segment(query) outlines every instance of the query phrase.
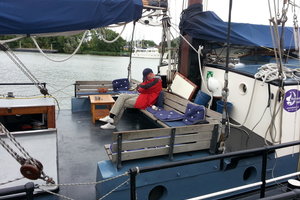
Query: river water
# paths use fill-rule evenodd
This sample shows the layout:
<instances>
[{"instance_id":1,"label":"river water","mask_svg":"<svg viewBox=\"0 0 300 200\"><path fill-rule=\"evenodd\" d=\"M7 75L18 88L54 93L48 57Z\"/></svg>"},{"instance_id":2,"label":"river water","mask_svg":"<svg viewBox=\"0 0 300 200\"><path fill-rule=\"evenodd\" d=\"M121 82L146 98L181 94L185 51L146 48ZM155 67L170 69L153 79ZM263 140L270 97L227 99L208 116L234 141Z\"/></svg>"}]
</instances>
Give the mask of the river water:
<instances>
[{"instance_id":1,"label":"river water","mask_svg":"<svg viewBox=\"0 0 300 200\"><path fill-rule=\"evenodd\" d=\"M68 61L60 63L50 61L39 53L16 52L16 54L25 65L40 82L46 82L49 93L58 99L61 109L71 109L71 97L74 96L74 85L75 81L89 81L110 80L127 77L127 69L129 61L129 57L115 57L105 56L83 55L76 55ZM5 53L0 52L0 83L30 83L30 81L22 72L8 57ZM132 77L137 80L142 80L142 70L147 67L153 69L155 74L157 71L158 59L133 58L132 63ZM3 96L7 94L7 92L13 92L16 97L28 97L36 95L40 95L39 90L34 86L0 86L0 95ZM50 54L49 56L56 59L61 59L68 56L63 54Z\"/></svg>"}]
</instances>

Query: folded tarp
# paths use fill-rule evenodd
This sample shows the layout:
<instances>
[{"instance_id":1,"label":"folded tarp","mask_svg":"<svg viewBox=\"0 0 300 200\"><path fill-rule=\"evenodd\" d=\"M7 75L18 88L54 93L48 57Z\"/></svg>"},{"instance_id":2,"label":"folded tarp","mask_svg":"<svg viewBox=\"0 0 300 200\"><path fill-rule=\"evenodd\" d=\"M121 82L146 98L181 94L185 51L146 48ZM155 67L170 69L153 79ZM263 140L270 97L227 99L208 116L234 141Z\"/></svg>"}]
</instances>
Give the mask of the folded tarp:
<instances>
[{"instance_id":1,"label":"folded tarp","mask_svg":"<svg viewBox=\"0 0 300 200\"><path fill-rule=\"evenodd\" d=\"M33 34L46 33L65 32L83 30L87 30L95 28L109 26L107 25L123 22L128 22L136 20L140 18L142 13L143 5L141 0L2 0L0 3L0 35L7 34Z\"/></svg>"},{"instance_id":2,"label":"folded tarp","mask_svg":"<svg viewBox=\"0 0 300 200\"><path fill-rule=\"evenodd\" d=\"M209 41L216 42L227 43L227 33L228 23L219 18L214 12L209 11L205 12L201 12L200 8L191 7L183 12L180 24L180 29L183 34L187 34L193 38ZM265 25L261 25L242 23L232 23L231 27L231 44L246 46L263 47L268 47L272 48L273 46L271 33L270 26ZM293 33L293 29L290 27L285 27L284 30L284 43L283 47L286 49L294 49L295 47ZM279 31L281 34L281 27Z\"/></svg>"}]
</instances>

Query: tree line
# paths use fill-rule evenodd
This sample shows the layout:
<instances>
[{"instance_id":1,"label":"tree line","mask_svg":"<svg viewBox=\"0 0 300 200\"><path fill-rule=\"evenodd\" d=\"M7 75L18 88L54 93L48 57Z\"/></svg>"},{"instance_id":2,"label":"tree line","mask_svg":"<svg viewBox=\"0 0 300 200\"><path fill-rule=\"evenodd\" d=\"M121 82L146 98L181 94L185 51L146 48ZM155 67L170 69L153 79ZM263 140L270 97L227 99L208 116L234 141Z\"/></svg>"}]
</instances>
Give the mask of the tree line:
<instances>
[{"instance_id":1,"label":"tree line","mask_svg":"<svg viewBox=\"0 0 300 200\"><path fill-rule=\"evenodd\" d=\"M80 54L110 55L128 55L131 49L131 42L127 41L120 37L113 43L106 43L100 38L103 37L107 40L112 40L116 38L119 34L113 30L107 29L102 29L101 33L94 31L89 31L84 40L78 52ZM83 33L71 36L40 37L35 38L42 49L50 49L57 50L58 53L72 53L77 47L83 36ZM9 47L13 49L22 48L37 48L30 37L25 37L20 40L8 43ZM134 42L134 46L137 46L142 48L153 47L159 47L154 41L150 40L140 40ZM16 36L0 36L0 40L6 40L12 38ZM172 46L176 46L177 40L172 40Z\"/></svg>"}]
</instances>

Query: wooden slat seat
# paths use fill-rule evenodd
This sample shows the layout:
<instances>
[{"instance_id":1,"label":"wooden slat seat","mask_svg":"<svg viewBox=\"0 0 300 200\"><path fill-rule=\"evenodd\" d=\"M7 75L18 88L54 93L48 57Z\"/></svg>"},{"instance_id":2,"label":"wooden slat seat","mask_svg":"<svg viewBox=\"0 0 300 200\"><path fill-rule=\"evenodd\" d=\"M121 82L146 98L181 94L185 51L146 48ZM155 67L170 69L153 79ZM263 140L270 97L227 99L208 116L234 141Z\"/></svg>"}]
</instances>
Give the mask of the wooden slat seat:
<instances>
[{"instance_id":1,"label":"wooden slat seat","mask_svg":"<svg viewBox=\"0 0 300 200\"><path fill-rule=\"evenodd\" d=\"M112 81L76 81L74 85L75 89L75 95L73 95L77 98L83 97L87 97L90 95L105 94L109 94L114 96L116 96L123 92L118 91L114 91L113 88ZM105 93L99 93L98 88L106 88L109 90ZM130 85L134 87L139 83L139 82L135 80L131 80ZM126 92L125 90L124 92Z\"/></svg>"},{"instance_id":2,"label":"wooden slat seat","mask_svg":"<svg viewBox=\"0 0 300 200\"><path fill-rule=\"evenodd\" d=\"M113 93L112 81L76 81L74 85L75 87L75 97L86 97L90 95L94 95L99 94L98 89L99 88L107 88L108 90L108 92L110 95L112 91Z\"/></svg>"},{"instance_id":3,"label":"wooden slat seat","mask_svg":"<svg viewBox=\"0 0 300 200\"><path fill-rule=\"evenodd\" d=\"M110 159L120 168L122 161L145 158L159 156L168 155L172 160L173 154L208 149L213 154L216 150L218 139L218 126L222 115L213 111L208 111L206 116L207 124L200 124L185 126L170 127L165 123L157 119L149 112L145 110L139 110L152 120L159 124L162 128L142 130L126 131L117 132L113 133L112 145L105 145L105 149ZM184 114L188 103L193 103L176 95L164 91L164 109L169 110L174 110Z\"/></svg>"},{"instance_id":4,"label":"wooden slat seat","mask_svg":"<svg viewBox=\"0 0 300 200\"><path fill-rule=\"evenodd\" d=\"M120 162L129 160L145 158L159 156L168 155L171 160L173 154L207 149L211 149L212 152L215 147L210 146L214 143L212 140L216 140L217 136L217 129L218 123L211 123L209 124L193 125L184 127L148 129L144 130L127 131L117 132L113 132L113 141L111 145L105 145L105 148L108 155L112 162L117 163L118 168L122 167Z\"/></svg>"},{"instance_id":5,"label":"wooden slat seat","mask_svg":"<svg viewBox=\"0 0 300 200\"><path fill-rule=\"evenodd\" d=\"M166 91L162 91L164 92L164 107L162 107L166 110L174 110L180 113L184 114L186 110L187 105L189 104L198 105L188 100ZM208 121L210 123L219 123L221 120L221 114L212 110L208 110L207 108L206 113L206 121ZM141 110L142 113L162 127L171 127L167 125L167 124L153 116L154 115L146 110Z\"/></svg>"}]
</instances>

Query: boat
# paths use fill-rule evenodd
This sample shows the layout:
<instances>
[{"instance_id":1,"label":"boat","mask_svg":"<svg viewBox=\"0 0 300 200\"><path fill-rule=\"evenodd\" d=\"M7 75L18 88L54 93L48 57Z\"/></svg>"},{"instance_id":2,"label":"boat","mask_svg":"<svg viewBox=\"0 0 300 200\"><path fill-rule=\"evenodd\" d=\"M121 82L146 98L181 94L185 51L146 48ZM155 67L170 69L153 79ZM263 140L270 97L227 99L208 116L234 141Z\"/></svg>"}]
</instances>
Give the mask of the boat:
<instances>
[{"instance_id":1,"label":"boat","mask_svg":"<svg viewBox=\"0 0 300 200\"><path fill-rule=\"evenodd\" d=\"M113 87L114 82L110 80L94 81L77 81L74 85L75 94L72 100L72 112L66 110L60 111L53 134L48 133L50 126L45 127L46 133L42 130L23 133L13 133L22 146L23 141L17 137L27 137L29 141L40 132L44 137L47 133L57 138L57 143L49 148L57 150L58 165L57 178L49 179L46 185L39 183L23 186L1 184L0 197L6 198L12 195L27 193L28 198L32 197L33 191L45 192L51 194L41 194L34 199L51 199L54 195L60 198L79 199L202 199L258 199L266 196L271 199L290 198L297 197L300 191L283 192L297 187L296 183L289 188L285 185L278 189L276 184L284 184L288 179L298 177L299 145L299 95L298 82L288 78L286 80L264 79L263 74L256 70L262 65L243 66L239 62L248 51L255 51L257 46L275 47L273 43L261 45L260 40L253 45L253 37L248 40L233 34L236 44L240 49L230 54L229 47L227 59L221 56L229 35L226 31L231 22L226 23L220 20L213 12L202 12L202 1L189 1L190 5L182 19L182 33L186 34L182 39L182 48L180 62L176 74L170 62L163 75L167 75L164 106L185 113L189 104L196 106L192 101L193 95L203 100L205 92L214 101L202 103L209 107L206 111L206 121L201 124L185 126L160 121L145 111L128 110L115 131L102 131L100 136L98 127L91 123L91 100L87 96L104 93L116 96L123 92ZM55 25L48 27L48 18L41 18L41 24L47 24L47 26L36 26L36 20L25 19L23 23L30 26L26 29L22 26L6 27L5 20L0 22L1 34L40 34L88 29L126 21L134 21L141 17L142 9L165 9L165 1L132 1L118 0L115 6L96 1L94 3L109 6L99 12L104 15L96 18L103 23L95 25L94 18L82 20L82 16L78 16L76 8L66 12L59 12L66 1L57 1L47 4L47 8L42 4L41 8L57 11L55 17L59 14L79 17L74 19L58 15ZM16 6L4 6L22 11L25 5L34 5L27 2L10 1ZM205 44L204 50L188 46L187 34L194 39L194 44ZM30 76L37 86L43 93L42 101L48 98L45 86ZM165 39L169 37L168 17L164 16ZM278 66L269 59L263 69L271 70ZM43 160L47 153L37 158L45 166L45 170L56 162L48 163ZM113 8L119 18L109 17L105 11ZM77 23L70 27L63 24L67 18ZM77 9L82 10L82 5L94 7L95 4L78 3ZM127 80L133 86L139 83L128 75ZM285 28L286 37L291 39L290 28ZM125 4L128 6L126 12L117 8ZM273 111L272 117L265 115L267 109ZM14 100L13 95L9 94L5 101ZM31 160L30 166L36 169L37 163ZM203 26L208 33L202 35L194 31L203 32ZM8 114L13 112L9 104L6 108ZM245 25L236 24L242 31ZM44 9L35 9L38 15ZM7 47L2 45L0 49L7 51ZM253 26L261 30L267 27ZM220 112L212 110L215 105ZM287 44L287 49L296 47ZM283 84L286 92L284 96L282 89ZM200 91L196 93L196 86L200 87ZM2 172L8 167L0 171L2 176L7 174ZM203 70L202 80L198 77ZM185 27L190 22L195 25ZM275 134L276 130L280 130L280 134ZM31 153L30 143L27 147ZM251 46L250 50L243 46ZM255 78L255 74L263 76ZM205 60L203 67L200 62ZM206 59L200 59L203 54ZM230 95L225 94L229 89ZM219 32L213 33L218 28ZM293 71L295 76L297 71Z\"/></svg>"},{"instance_id":2,"label":"boat","mask_svg":"<svg viewBox=\"0 0 300 200\"><path fill-rule=\"evenodd\" d=\"M151 47L147 48L139 48L135 47L134 50L133 54L132 52L132 57L135 58L150 58L159 59L161 55L159 52L158 48Z\"/></svg>"}]
</instances>

